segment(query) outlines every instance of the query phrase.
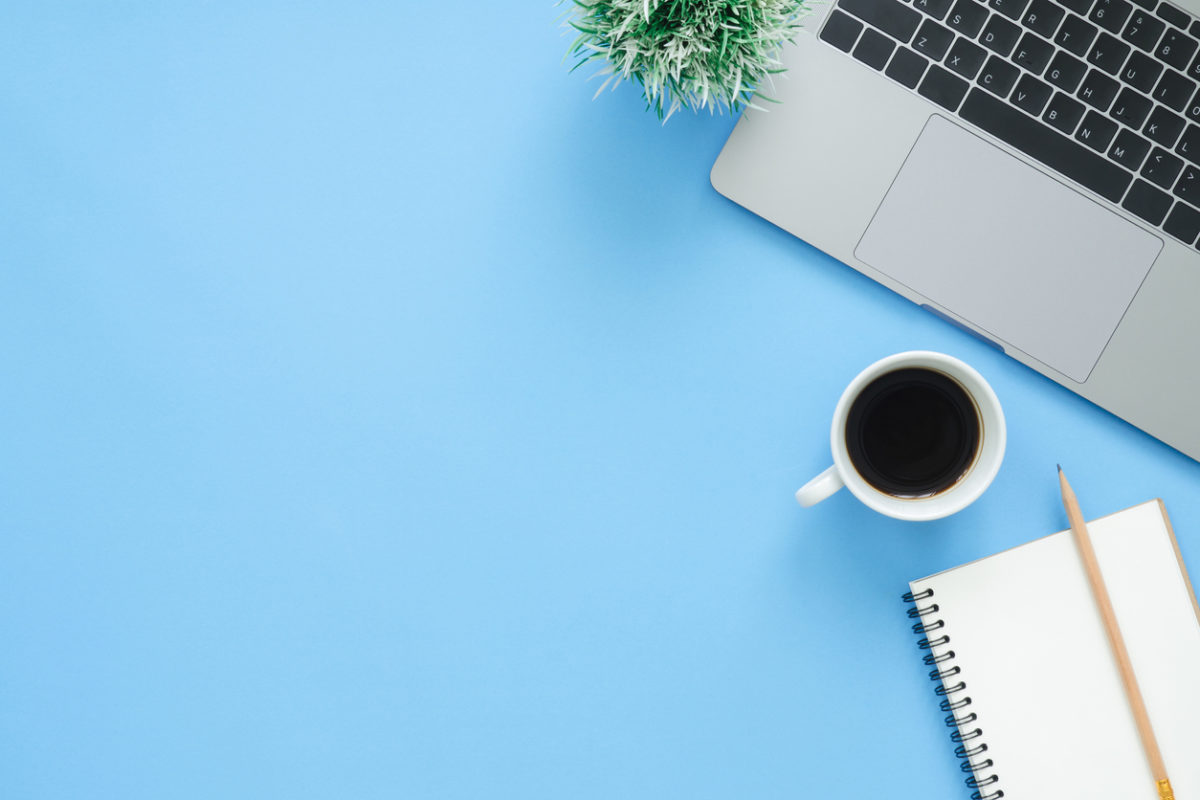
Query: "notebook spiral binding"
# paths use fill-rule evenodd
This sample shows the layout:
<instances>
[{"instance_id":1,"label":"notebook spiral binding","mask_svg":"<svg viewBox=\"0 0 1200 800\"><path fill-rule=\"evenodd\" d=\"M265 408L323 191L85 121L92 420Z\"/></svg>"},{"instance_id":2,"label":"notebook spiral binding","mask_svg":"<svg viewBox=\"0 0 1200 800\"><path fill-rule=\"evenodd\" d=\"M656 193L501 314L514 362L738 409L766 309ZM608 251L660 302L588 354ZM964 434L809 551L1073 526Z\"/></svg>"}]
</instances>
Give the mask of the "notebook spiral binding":
<instances>
[{"instance_id":1,"label":"notebook spiral binding","mask_svg":"<svg viewBox=\"0 0 1200 800\"><path fill-rule=\"evenodd\" d=\"M927 651L923 658L924 663L932 668L929 674L930 680L939 683L934 693L940 697L940 709L947 714L944 724L953 729L950 737L955 746L955 756L960 759L960 769L967 774L966 785L973 790L970 800L998 800L1004 796L1003 790L998 787L999 777L994 772L982 777L984 772L992 770L995 762L984 755L988 749L981 728L971 726L979 717L972 711L964 711L972 702L970 696L964 694L968 684L960 678L961 668L954 664L955 654L952 649L934 650L950 643L950 637L944 632L945 622L935 617L940 608L936 602L921 605L935 596L933 588L918 593L906 592L901 599L910 605L906 615L915 621L912 626L913 634L923 637L918 641L918 648Z\"/></svg>"}]
</instances>

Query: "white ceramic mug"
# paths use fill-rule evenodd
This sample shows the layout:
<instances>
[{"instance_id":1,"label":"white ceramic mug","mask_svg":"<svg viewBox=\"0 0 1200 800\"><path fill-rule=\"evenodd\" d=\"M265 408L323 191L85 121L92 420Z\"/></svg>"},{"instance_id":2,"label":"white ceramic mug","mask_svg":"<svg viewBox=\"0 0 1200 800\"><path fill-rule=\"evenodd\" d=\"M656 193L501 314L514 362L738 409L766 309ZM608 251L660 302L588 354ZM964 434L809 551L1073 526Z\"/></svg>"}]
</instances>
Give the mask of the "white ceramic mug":
<instances>
[{"instance_id":1,"label":"white ceramic mug","mask_svg":"<svg viewBox=\"0 0 1200 800\"><path fill-rule=\"evenodd\" d=\"M982 494L998 472L1006 447L1006 426L999 400L990 386L976 370L956 358L931 351L910 351L893 355L876 362L859 373L844 390L835 409L831 427L831 444L833 465L799 489L795 496L802 506L811 506L829 497L844 486L870 508L897 519L919 521L941 518L962 510ZM947 488L930 496L910 497L890 494L870 484L856 469L848 453L845 430L849 411L861 392L874 380L888 373L904 368L922 368L939 372L956 382L970 398L978 415L979 437L973 460L958 480Z\"/></svg>"}]
</instances>

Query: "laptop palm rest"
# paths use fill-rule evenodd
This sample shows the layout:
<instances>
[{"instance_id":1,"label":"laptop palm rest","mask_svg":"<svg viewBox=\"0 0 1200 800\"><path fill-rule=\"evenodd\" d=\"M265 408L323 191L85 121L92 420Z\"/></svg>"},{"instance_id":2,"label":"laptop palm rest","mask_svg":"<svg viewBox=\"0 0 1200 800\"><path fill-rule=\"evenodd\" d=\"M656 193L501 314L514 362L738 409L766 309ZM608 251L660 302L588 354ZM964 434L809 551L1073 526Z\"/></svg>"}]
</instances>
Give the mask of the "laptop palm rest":
<instances>
[{"instance_id":1,"label":"laptop palm rest","mask_svg":"<svg viewBox=\"0 0 1200 800\"><path fill-rule=\"evenodd\" d=\"M1000 341L1018 349L1078 383L1086 380L1162 247L1161 240L1071 188L936 114L930 118L855 250L856 258Z\"/></svg>"}]
</instances>

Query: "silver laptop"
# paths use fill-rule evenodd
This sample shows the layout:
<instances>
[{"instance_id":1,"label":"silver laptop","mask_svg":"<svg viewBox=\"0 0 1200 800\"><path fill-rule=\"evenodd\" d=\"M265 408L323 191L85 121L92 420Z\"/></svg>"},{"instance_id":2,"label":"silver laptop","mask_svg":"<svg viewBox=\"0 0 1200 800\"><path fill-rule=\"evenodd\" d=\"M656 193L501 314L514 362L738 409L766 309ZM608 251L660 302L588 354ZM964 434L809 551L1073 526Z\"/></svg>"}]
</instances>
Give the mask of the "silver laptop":
<instances>
[{"instance_id":1,"label":"silver laptop","mask_svg":"<svg viewBox=\"0 0 1200 800\"><path fill-rule=\"evenodd\" d=\"M1200 459L1200 64L1200 0L1173 5L1147 0L838 0L817 7L783 57L787 70L764 92L782 102L744 113L712 169L712 183L719 192L1194 458Z\"/></svg>"}]
</instances>

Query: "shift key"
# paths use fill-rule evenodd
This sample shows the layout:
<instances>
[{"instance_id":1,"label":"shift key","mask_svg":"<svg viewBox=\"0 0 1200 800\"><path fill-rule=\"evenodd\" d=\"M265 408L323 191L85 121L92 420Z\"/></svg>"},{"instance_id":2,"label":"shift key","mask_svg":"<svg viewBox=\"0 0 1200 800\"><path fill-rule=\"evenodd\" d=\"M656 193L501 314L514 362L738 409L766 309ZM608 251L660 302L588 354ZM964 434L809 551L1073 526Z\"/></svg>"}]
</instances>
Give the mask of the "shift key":
<instances>
[{"instance_id":1,"label":"shift key","mask_svg":"<svg viewBox=\"0 0 1200 800\"><path fill-rule=\"evenodd\" d=\"M962 118L1068 178L1115 203L1119 201L1132 180L1131 175L1102 156L1024 114L980 89L974 88L970 92L958 113Z\"/></svg>"},{"instance_id":2,"label":"shift key","mask_svg":"<svg viewBox=\"0 0 1200 800\"><path fill-rule=\"evenodd\" d=\"M922 15L912 8L896 0L842 0L837 6L844 11L862 20L904 43L908 43L922 20Z\"/></svg>"}]
</instances>

